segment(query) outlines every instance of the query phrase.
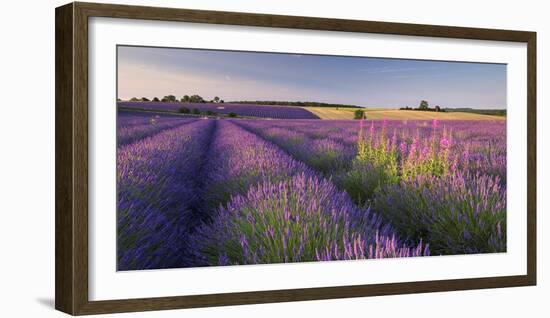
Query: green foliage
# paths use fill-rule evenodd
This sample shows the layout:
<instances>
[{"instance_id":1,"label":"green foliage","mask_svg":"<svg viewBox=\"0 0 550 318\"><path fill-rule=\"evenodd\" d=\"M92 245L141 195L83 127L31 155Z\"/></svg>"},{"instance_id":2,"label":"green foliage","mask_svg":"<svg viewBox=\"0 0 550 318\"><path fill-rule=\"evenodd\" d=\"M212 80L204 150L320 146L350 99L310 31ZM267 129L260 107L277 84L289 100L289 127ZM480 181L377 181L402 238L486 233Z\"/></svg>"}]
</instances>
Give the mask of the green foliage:
<instances>
[{"instance_id":1,"label":"green foliage","mask_svg":"<svg viewBox=\"0 0 550 318\"><path fill-rule=\"evenodd\" d=\"M216 115L216 112L209 110L207 112L206 110L206 115L212 116Z\"/></svg>"},{"instance_id":2,"label":"green foliage","mask_svg":"<svg viewBox=\"0 0 550 318\"><path fill-rule=\"evenodd\" d=\"M408 155L401 157L400 174L401 178L405 179L422 175L441 177L448 174L450 169L449 156L449 149L451 142L451 138L444 127L441 137L439 138L434 126L431 139L423 144L421 143L418 134L410 141Z\"/></svg>"},{"instance_id":3,"label":"green foliage","mask_svg":"<svg viewBox=\"0 0 550 318\"><path fill-rule=\"evenodd\" d=\"M139 101L139 99L135 97L132 97L130 100L130 101L135 102Z\"/></svg>"},{"instance_id":4,"label":"green foliage","mask_svg":"<svg viewBox=\"0 0 550 318\"><path fill-rule=\"evenodd\" d=\"M441 112L445 112L446 110L437 105L433 108L430 108L429 105L428 101L424 100L422 100L418 108L412 108L408 106L402 107L398 109L401 110L407 110L422 111Z\"/></svg>"},{"instance_id":5,"label":"green foliage","mask_svg":"<svg viewBox=\"0 0 550 318\"><path fill-rule=\"evenodd\" d=\"M421 110L425 110L429 109L429 105L427 101L426 100L422 100L420 103L419 108L417 109Z\"/></svg>"},{"instance_id":6,"label":"green foliage","mask_svg":"<svg viewBox=\"0 0 550 318\"><path fill-rule=\"evenodd\" d=\"M359 109L354 112L354 119L366 119L365 112L364 110Z\"/></svg>"},{"instance_id":7,"label":"green foliage","mask_svg":"<svg viewBox=\"0 0 550 318\"><path fill-rule=\"evenodd\" d=\"M205 103L205 101L201 96L197 95L193 95L189 97L189 102L194 103Z\"/></svg>"},{"instance_id":8,"label":"green foliage","mask_svg":"<svg viewBox=\"0 0 550 318\"><path fill-rule=\"evenodd\" d=\"M370 133L366 136L362 121L357 144L357 155L353 161L352 166L345 174L338 176L339 182L350 195L356 203L362 205L370 203L380 188L389 185L396 184L402 181L419 176L442 177L448 175L451 168L449 160L449 148L452 141L445 128L440 136L437 132L435 121L432 137L422 143L418 135L408 140L407 144L404 144L407 139L403 137L402 150L397 149L395 130L391 140L386 137L385 125L378 134L374 128L374 122L371 122Z\"/></svg>"},{"instance_id":9,"label":"green foliage","mask_svg":"<svg viewBox=\"0 0 550 318\"><path fill-rule=\"evenodd\" d=\"M160 102L159 98L157 97L155 97L151 100L154 102Z\"/></svg>"},{"instance_id":10,"label":"green foliage","mask_svg":"<svg viewBox=\"0 0 550 318\"><path fill-rule=\"evenodd\" d=\"M164 97L163 97L162 101L167 102L175 102L177 101L175 96L173 95L168 95Z\"/></svg>"},{"instance_id":11,"label":"green foliage","mask_svg":"<svg viewBox=\"0 0 550 318\"><path fill-rule=\"evenodd\" d=\"M506 210L505 189L501 188L499 178L486 175L465 175L457 174L442 177L428 176L421 176L404 180L398 184L384 186L376 193L374 205L382 217L401 233L405 237L417 242L421 239L430 243L430 250L432 255L443 254L458 254L486 252L506 252Z\"/></svg>"},{"instance_id":12,"label":"green foliage","mask_svg":"<svg viewBox=\"0 0 550 318\"><path fill-rule=\"evenodd\" d=\"M228 115L228 117L233 117L231 118L237 117L237 114L233 112L230 112Z\"/></svg>"},{"instance_id":13,"label":"green foliage","mask_svg":"<svg viewBox=\"0 0 550 318\"><path fill-rule=\"evenodd\" d=\"M388 182L388 176L382 167L375 167L371 165L354 162L352 169L351 169L342 176L337 181L349 195L358 206L368 206L372 201L377 189Z\"/></svg>"},{"instance_id":14,"label":"green foliage","mask_svg":"<svg viewBox=\"0 0 550 318\"><path fill-rule=\"evenodd\" d=\"M385 127L376 139L373 123L372 122L369 138L365 137L362 124L359 133L357 148L357 155L353 162L352 167L344 176L342 182L343 186L355 202L361 205L364 205L371 201L377 189L384 185L399 182L398 156L395 144L388 146L388 141L385 136Z\"/></svg>"},{"instance_id":15,"label":"green foliage","mask_svg":"<svg viewBox=\"0 0 550 318\"><path fill-rule=\"evenodd\" d=\"M178 110L179 113L189 114L190 113L190 109L186 107L180 107Z\"/></svg>"},{"instance_id":16,"label":"green foliage","mask_svg":"<svg viewBox=\"0 0 550 318\"><path fill-rule=\"evenodd\" d=\"M192 113L197 115L200 114L200 110L196 108L193 108Z\"/></svg>"}]
</instances>

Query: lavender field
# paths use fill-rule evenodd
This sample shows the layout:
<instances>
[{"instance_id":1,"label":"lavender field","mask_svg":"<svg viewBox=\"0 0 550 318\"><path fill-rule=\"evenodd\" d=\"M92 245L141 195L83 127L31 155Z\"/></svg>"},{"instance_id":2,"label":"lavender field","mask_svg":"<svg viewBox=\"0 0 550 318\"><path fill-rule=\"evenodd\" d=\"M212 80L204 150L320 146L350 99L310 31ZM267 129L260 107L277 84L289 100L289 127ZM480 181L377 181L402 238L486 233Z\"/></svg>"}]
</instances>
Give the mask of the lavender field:
<instances>
[{"instance_id":1,"label":"lavender field","mask_svg":"<svg viewBox=\"0 0 550 318\"><path fill-rule=\"evenodd\" d=\"M493 121L311 120L291 111L277 117L269 114L241 115L285 119L207 118L158 115L140 112L119 112L117 127L117 265L119 271L129 270L227 265L321 261L506 252L506 120ZM301 108L280 106L286 109L307 111ZM241 105L244 112L255 106ZM261 106L267 113L272 106Z\"/></svg>"},{"instance_id":2,"label":"lavender field","mask_svg":"<svg viewBox=\"0 0 550 318\"><path fill-rule=\"evenodd\" d=\"M239 116L248 117L283 119L318 119L318 116L307 110L299 107L285 106L279 106L275 105L271 106L265 105L243 104L217 103L190 103L168 102L136 102L122 101L117 103L118 106L130 109L137 109L156 110L176 112L183 107L190 109L197 109L202 112L210 111L219 114L228 114L233 113Z\"/></svg>"}]
</instances>

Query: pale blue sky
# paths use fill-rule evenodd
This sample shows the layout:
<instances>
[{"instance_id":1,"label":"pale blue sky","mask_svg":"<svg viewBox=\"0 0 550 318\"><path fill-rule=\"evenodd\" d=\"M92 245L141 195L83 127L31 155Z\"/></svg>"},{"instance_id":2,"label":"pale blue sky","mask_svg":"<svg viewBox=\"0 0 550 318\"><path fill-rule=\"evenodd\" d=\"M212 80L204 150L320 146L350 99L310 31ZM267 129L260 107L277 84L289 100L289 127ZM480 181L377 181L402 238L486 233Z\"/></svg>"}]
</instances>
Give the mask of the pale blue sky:
<instances>
[{"instance_id":1,"label":"pale blue sky","mask_svg":"<svg viewBox=\"0 0 550 318\"><path fill-rule=\"evenodd\" d=\"M218 96L226 101L235 100L267 100L312 101L349 104L374 107L389 107L418 106L420 99L428 100L431 106L439 105L443 107L506 108L506 64L496 64L451 62L376 58L245 52L118 46L118 97L124 99L135 97L161 97L170 94L178 96L198 94L208 99Z\"/></svg>"}]
</instances>

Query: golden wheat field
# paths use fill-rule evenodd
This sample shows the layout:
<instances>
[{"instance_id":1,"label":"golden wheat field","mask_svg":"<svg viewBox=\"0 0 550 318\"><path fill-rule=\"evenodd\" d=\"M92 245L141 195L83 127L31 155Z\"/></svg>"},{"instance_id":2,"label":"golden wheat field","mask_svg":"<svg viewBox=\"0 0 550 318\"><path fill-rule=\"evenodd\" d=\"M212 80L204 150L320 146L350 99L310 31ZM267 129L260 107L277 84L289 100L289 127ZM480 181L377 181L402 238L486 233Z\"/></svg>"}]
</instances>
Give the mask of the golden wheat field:
<instances>
[{"instance_id":1,"label":"golden wheat field","mask_svg":"<svg viewBox=\"0 0 550 318\"><path fill-rule=\"evenodd\" d=\"M365 108L366 116L367 119L380 120L386 119L391 120L430 120L434 119L443 120L505 120L506 117L462 112L439 112L413 111L390 109L373 109ZM355 110L360 108L344 108L322 107L307 107L306 109L313 113L322 119L340 120L353 119Z\"/></svg>"}]
</instances>

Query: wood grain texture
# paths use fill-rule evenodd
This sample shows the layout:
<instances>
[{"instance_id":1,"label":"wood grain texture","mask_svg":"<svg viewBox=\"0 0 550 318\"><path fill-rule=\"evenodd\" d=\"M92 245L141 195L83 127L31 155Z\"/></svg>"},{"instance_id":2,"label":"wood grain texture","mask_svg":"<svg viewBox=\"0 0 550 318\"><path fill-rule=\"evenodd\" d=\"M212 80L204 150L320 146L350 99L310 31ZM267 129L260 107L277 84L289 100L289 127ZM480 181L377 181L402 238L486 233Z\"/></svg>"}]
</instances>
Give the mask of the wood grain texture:
<instances>
[{"instance_id":1,"label":"wood grain texture","mask_svg":"<svg viewBox=\"0 0 550 318\"><path fill-rule=\"evenodd\" d=\"M370 33L437 37L524 42L528 40L530 32L505 30L430 25L339 19L278 15L258 14L234 12L199 10L180 9L140 6L133 6L106 4L75 2L78 8L87 12L90 16L155 20L188 22L218 24L301 29Z\"/></svg>"},{"instance_id":2,"label":"wood grain texture","mask_svg":"<svg viewBox=\"0 0 550 318\"><path fill-rule=\"evenodd\" d=\"M532 32L500 30L333 19L225 12L86 3L76 2L56 9L56 309L75 315L232 305L400 294L535 285L536 281L536 33ZM527 137L528 151L528 186L527 225L528 234L527 259L528 275L499 277L349 286L186 296L98 301L89 301L88 292L88 97L88 21L89 17L106 17L254 26L350 32L361 32L387 34L523 42L528 43L528 133Z\"/></svg>"},{"instance_id":3,"label":"wood grain texture","mask_svg":"<svg viewBox=\"0 0 550 318\"><path fill-rule=\"evenodd\" d=\"M536 33L531 33L528 41L527 58L527 106L528 110L527 117L527 166L527 259L528 279L532 285L536 285L537 275L537 259L536 255L537 243L536 235L537 231L536 220L536 204L537 200L536 179L536 157L537 153L536 148L536 117L537 113L536 94L537 90L536 85L536 67L537 61L536 57L537 53L536 44Z\"/></svg>"},{"instance_id":4,"label":"wood grain texture","mask_svg":"<svg viewBox=\"0 0 550 318\"><path fill-rule=\"evenodd\" d=\"M72 206L73 200L73 150L72 143L73 129L72 125L73 117L72 107L74 94L73 89L73 33L72 20L73 5L69 4L56 9L55 46L56 53L55 58L55 77L56 81L55 90L55 144L56 148L55 155L55 246L55 308L69 313L74 313L75 306L73 301L75 293L74 284L74 248L73 244L74 236L73 210Z\"/></svg>"}]
</instances>

